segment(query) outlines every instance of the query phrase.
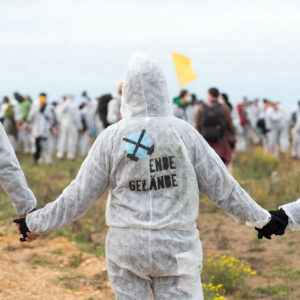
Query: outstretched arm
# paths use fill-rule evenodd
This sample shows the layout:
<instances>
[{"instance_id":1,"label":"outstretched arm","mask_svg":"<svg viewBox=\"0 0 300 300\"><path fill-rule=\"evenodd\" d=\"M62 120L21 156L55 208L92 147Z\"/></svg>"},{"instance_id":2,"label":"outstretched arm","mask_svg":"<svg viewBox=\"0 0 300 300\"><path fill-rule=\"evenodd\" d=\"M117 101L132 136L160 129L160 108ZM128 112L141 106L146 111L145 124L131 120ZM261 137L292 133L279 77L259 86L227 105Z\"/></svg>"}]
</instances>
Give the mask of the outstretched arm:
<instances>
[{"instance_id":1,"label":"outstretched arm","mask_svg":"<svg viewBox=\"0 0 300 300\"><path fill-rule=\"evenodd\" d=\"M195 143L195 169L198 181L198 184L200 192L205 194L216 205L223 208L227 214L237 221L245 221L250 226L261 228L269 222L271 217L268 211L259 206L247 193L228 172L224 164L211 147L206 143L202 137L198 133Z\"/></svg>"},{"instance_id":2,"label":"outstretched arm","mask_svg":"<svg viewBox=\"0 0 300 300\"><path fill-rule=\"evenodd\" d=\"M108 155L109 151L106 138L105 140L106 133L104 131L97 139L84 162L83 163L75 179L71 183L55 201L48 204L45 207L27 215L26 220L27 225L30 231L36 234L44 233L59 229L77 219L81 216L103 195L107 188L109 179L109 159Z\"/></svg>"},{"instance_id":3,"label":"outstretched arm","mask_svg":"<svg viewBox=\"0 0 300 300\"><path fill-rule=\"evenodd\" d=\"M15 153L11 145L3 127L0 122L0 184L12 200L14 206L18 215L20 216L25 214L33 210L36 206L36 200L34 195L28 186L23 172L16 157Z\"/></svg>"}]
</instances>

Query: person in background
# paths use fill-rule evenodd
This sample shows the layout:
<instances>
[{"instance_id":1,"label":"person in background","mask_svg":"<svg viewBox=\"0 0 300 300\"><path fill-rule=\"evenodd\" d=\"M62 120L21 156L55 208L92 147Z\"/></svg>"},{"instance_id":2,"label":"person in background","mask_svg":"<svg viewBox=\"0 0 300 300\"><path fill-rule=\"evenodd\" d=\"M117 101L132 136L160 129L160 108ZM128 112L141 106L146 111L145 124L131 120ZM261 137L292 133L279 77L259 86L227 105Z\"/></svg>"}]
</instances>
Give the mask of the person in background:
<instances>
[{"instance_id":1,"label":"person in background","mask_svg":"<svg viewBox=\"0 0 300 300\"><path fill-rule=\"evenodd\" d=\"M233 107L229 100L229 98L227 94L225 93L220 93L218 99L218 101L222 104L228 105L227 106L231 112L233 109Z\"/></svg>"},{"instance_id":2,"label":"person in background","mask_svg":"<svg viewBox=\"0 0 300 300\"><path fill-rule=\"evenodd\" d=\"M266 123L268 130L269 128L268 137L269 147L269 151L272 155L277 156L279 155L279 150L281 150L281 152L285 152L288 146L287 145L288 141L286 141L287 139L286 127L284 118L286 118L284 111L279 107L279 103L272 103L268 108L266 112Z\"/></svg>"},{"instance_id":3,"label":"person in background","mask_svg":"<svg viewBox=\"0 0 300 300\"><path fill-rule=\"evenodd\" d=\"M26 95L21 103L21 118L19 122L19 146L22 142L23 143L24 151L25 155L30 153L31 145L31 135L27 120L32 105L32 101L29 95Z\"/></svg>"},{"instance_id":4,"label":"person in background","mask_svg":"<svg viewBox=\"0 0 300 300\"><path fill-rule=\"evenodd\" d=\"M117 93L114 93L111 100L109 101L108 105L107 116L107 120L110 125L111 125L117 122L121 119L121 111L120 113L121 105L122 87L123 83L121 81L118 86L118 88Z\"/></svg>"},{"instance_id":5,"label":"person in background","mask_svg":"<svg viewBox=\"0 0 300 300\"><path fill-rule=\"evenodd\" d=\"M47 164L50 164L52 161L52 152L53 148L51 144L51 134L57 134L57 124L55 114L53 109L51 105L47 103L47 96L45 93L41 93L39 97L39 102L34 104L31 108L28 117L28 122L31 126L32 131L32 135L35 140L35 145L34 162L37 164L43 161Z\"/></svg>"},{"instance_id":6,"label":"person in background","mask_svg":"<svg viewBox=\"0 0 300 300\"><path fill-rule=\"evenodd\" d=\"M90 127L91 121L90 123L88 112L89 114L88 107L88 103L85 101L80 104L79 108L80 114L80 119L82 124L82 128L79 132L78 143L78 149L77 154L80 156L86 156L90 148Z\"/></svg>"},{"instance_id":7,"label":"person in background","mask_svg":"<svg viewBox=\"0 0 300 300\"><path fill-rule=\"evenodd\" d=\"M16 136L11 138L10 140L15 151L17 152L19 148L19 131L21 128L20 124L21 116L21 105L24 100L23 96L20 93L16 92L13 95L12 99L10 102L12 106L13 110L15 124L17 131L17 132Z\"/></svg>"},{"instance_id":8,"label":"person in background","mask_svg":"<svg viewBox=\"0 0 300 300\"><path fill-rule=\"evenodd\" d=\"M190 125L194 126L195 122L195 118L199 107L199 103L198 103L196 94L191 94L191 102L189 106L187 108L187 112L186 110L187 116L187 121Z\"/></svg>"},{"instance_id":9,"label":"person in background","mask_svg":"<svg viewBox=\"0 0 300 300\"><path fill-rule=\"evenodd\" d=\"M3 98L0 103L0 123L3 123L4 119L4 115L5 109Z\"/></svg>"},{"instance_id":10,"label":"person in background","mask_svg":"<svg viewBox=\"0 0 300 300\"><path fill-rule=\"evenodd\" d=\"M15 115L13 106L7 96L5 96L2 101L3 103L1 108L3 112L3 126L5 130L10 142L14 149L15 151L17 141L18 133L16 124L15 119Z\"/></svg>"},{"instance_id":11,"label":"person in background","mask_svg":"<svg viewBox=\"0 0 300 300\"><path fill-rule=\"evenodd\" d=\"M58 141L58 145L57 158L62 159L67 152L67 159L71 160L75 159L79 131L83 129L82 124L80 117L80 113L72 95L68 95L64 101L59 109L59 113L60 133Z\"/></svg>"},{"instance_id":12,"label":"person in background","mask_svg":"<svg viewBox=\"0 0 300 300\"><path fill-rule=\"evenodd\" d=\"M292 144L292 149L291 154L292 158L299 158L300 160L300 100L296 109L294 112L293 111L291 124L292 130L292 135L293 139Z\"/></svg>"},{"instance_id":13,"label":"person in background","mask_svg":"<svg viewBox=\"0 0 300 300\"><path fill-rule=\"evenodd\" d=\"M252 101L247 108L248 117L251 130L251 134L252 140L255 145L259 144L261 136L258 129L257 124L260 115L261 109L259 105L259 98L258 100L257 98Z\"/></svg>"},{"instance_id":14,"label":"person in background","mask_svg":"<svg viewBox=\"0 0 300 300\"><path fill-rule=\"evenodd\" d=\"M98 105L97 112L100 120L102 124L104 129L108 127L110 125L107 119L108 111L108 107L109 103L112 99L112 95L110 94L105 94L100 97L97 98Z\"/></svg>"},{"instance_id":15,"label":"person in background","mask_svg":"<svg viewBox=\"0 0 300 300\"><path fill-rule=\"evenodd\" d=\"M235 132L231 117L230 111L227 105L218 103L218 99L219 95L219 90L213 87L208 90L207 101L200 106L197 113L196 118L196 128L202 135L208 143L215 151L227 166L231 163L232 159L232 149L230 145L234 145L235 141Z\"/></svg>"},{"instance_id":16,"label":"person in background","mask_svg":"<svg viewBox=\"0 0 300 300\"><path fill-rule=\"evenodd\" d=\"M269 150L269 138L268 134L269 130L267 127L266 120L266 112L268 108L270 105L270 101L266 99L263 99L263 104L264 102L263 108L261 109L258 117L257 126L258 133L261 138L262 139L264 152L267 153Z\"/></svg>"},{"instance_id":17,"label":"person in background","mask_svg":"<svg viewBox=\"0 0 300 300\"><path fill-rule=\"evenodd\" d=\"M239 151L245 152L247 150L249 142L249 131L250 127L248 113L247 114L248 101L247 97L244 97L243 102L236 105L235 118L236 120L235 125L237 136L236 150Z\"/></svg>"},{"instance_id":18,"label":"person in background","mask_svg":"<svg viewBox=\"0 0 300 300\"><path fill-rule=\"evenodd\" d=\"M82 102L89 103L91 102L91 99L88 95L87 91L83 91L81 95L81 104Z\"/></svg>"},{"instance_id":19,"label":"person in background","mask_svg":"<svg viewBox=\"0 0 300 300\"><path fill-rule=\"evenodd\" d=\"M190 104L192 99L190 93L186 90L181 90L179 96L173 99L173 115L185 121L188 121L187 109Z\"/></svg>"}]
</instances>

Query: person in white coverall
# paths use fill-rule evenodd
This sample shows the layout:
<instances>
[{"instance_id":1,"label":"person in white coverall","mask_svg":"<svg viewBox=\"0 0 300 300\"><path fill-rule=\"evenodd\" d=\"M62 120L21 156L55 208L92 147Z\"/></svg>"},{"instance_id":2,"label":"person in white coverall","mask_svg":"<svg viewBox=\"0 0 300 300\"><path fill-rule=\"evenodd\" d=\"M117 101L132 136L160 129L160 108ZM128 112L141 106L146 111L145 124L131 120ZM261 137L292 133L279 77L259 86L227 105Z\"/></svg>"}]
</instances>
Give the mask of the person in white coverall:
<instances>
[{"instance_id":1,"label":"person in white coverall","mask_svg":"<svg viewBox=\"0 0 300 300\"><path fill-rule=\"evenodd\" d=\"M0 124L0 185L12 200L14 206L18 216L22 216L32 211L36 206L36 199L34 195L28 186L23 172L16 157L15 153L12 147L1 123Z\"/></svg>"},{"instance_id":2,"label":"person in white coverall","mask_svg":"<svg viewBox=\"0 0 300 300\"><path fill-rule=\"evenodd\" d=\"M90 132L92 127L92 123L90 118L89 109L89 105L90 104L85 101L80 104L79 108L80 112L80 119L82 124L82 128L79 133L78 140L78 150L77 152L79 156L86 156L90 148Z\"/></svg>"},{"instance_id":3,"label":"person in white coverall","mask_svg":"<svg viewBox=\"0 0 300 300\"><path fill-rule=\"evenodd\" d=\"M150 300L153 294L154 299L167 300L203 299L200 277L202 266L202 249L196 224L199 205L199 192L203 193L236 220L240 220L258 228L263 228L272 221L271 214L257 204L240 186L228 172L224 164L197 131L188 123L173 116L164 74L153 60L146 55L137 53L131 59L127 68L123 84L122 107L122 120L104 130L97 139L82 165L76 178L63 192L57 200L30 214L22 222L28 226L27 230L33 233L40 234L56 230L82 216L108 189L109 193L106 212L106 221L109 228L106 243L106 257L108 274L117 300Z\"/></svg>"},{"instance_id":4,"label":"person in white coverall","mask_svg":"<svg viewBox=\"0 0 300 300\"><path fill-rule=\"evenodd\" d=\"M118 86L118 92L114 94L113 93L113 98L109 101L108 105L107 118L108 123L112 125L113 124L117 122L121 119L121 114L120 110L121 106L122 86L123 84L121 81Z\"/></svg>"},{"instance_id":5,"label":"person in white coverall","mask_svg":"<svg viewBox=\"0 0 300 300\"><path fill-rule=\"evenodd\" d=\"M294 158L300 158L300 102L299 100L298 106L294 112L293 111L293 115L292 138L293 136L292 145L291 156Z\"/></svg>"},{"instance_id":6,"label":"person in white coverall","mask_svg":"<svg viewBox=\"0 0 300 300\"><path fill-rule=\"evenodd\" d=\"M252 132L252 139L254 144L259 144L260 140L260 135L258 130L257 123L259 119L261 111L261 109L259 105L259 100L257 99L255 99L247 109L249 120Z\"/></svg>"},{"instance_id":7,"label":"person in white coverall","mask_svg":"<svg viewBox=\"0 0 300 300\"><path fill-rule=\"evenodd\" d=\"M47 103L47 98L45 93L41 93L39 97L39 102L34 104L31 108L28 117L28 122L31 126L32 130L32 135L34 139L35 143L35 147L34 159L37 164L43 161L47 164L52 163L52 156L53 148L51 135L56 133L56 127L57 123L55 113L53 107Z\"/></svg>"},{"instance_id":8,"label":"person in white coverall","mask_svg":"<svg viewBox=\"0 0 300 300\"><path fill-rule=\"evenodd\" d=\"M270 153L274 155L274 156L278 156L280 150L283 152L285 152L289 145L288 136L287 130L286 117L282 109L281 110L277 103L274 103L267 109L266 114L266 125L269 130L268 134L269 148Z\"/></svg>"},{"instance_id":9,"label":"person in white coverall","mask_svg":"<svg viewBox=\"0 0 300 300\"><path fill-rule=\"evenodd\" d=\"M59 106L58 111L58 115L60 127L60 131L59 135L58 144L57 158L63 158L66 152L67 154L67 159L71 160L75 159L79 130L82 130L82 123L81 123L79 110L76 104L72 95L69 95L66 100Z\"/></svg>"}]
</instances>

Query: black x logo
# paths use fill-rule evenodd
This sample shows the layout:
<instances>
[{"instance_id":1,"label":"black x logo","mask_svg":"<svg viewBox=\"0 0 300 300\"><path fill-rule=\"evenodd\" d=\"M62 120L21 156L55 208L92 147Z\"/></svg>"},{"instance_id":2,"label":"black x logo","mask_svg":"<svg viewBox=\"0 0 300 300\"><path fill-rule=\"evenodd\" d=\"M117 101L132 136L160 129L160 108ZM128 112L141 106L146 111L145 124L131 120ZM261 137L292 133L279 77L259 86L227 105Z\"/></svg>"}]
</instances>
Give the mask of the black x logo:
<instances>
[{"instance_id":1,"label":"black x logo","mask_svg":"<svg viewBox=\"0 0 300 300\"><path fill-rule=\"evenodd\" d=\"M135 148L132 154L128 154L127 157L133 161L138 161L139 159L136 155L137 152L139 148L141 148L147 151L147 154L150 155L154 152L154 145L153 145L150 147L144 146L141 142L145 134L145 130L142 130L141 134L137 142L136 141L125 138L122 139L127 142L135 145Z\"/></svg>"}]
</instances>

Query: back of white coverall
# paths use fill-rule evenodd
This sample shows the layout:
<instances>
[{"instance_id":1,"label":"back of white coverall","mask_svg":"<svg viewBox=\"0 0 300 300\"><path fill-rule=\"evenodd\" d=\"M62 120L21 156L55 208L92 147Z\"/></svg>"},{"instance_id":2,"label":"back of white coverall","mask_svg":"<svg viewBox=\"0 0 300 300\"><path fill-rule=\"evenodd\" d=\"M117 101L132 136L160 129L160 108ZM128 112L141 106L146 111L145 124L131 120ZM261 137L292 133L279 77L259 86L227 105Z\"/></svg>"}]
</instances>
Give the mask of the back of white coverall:
<instances>
[{"instance_id":1,"label":"back of white coverall","mask_svg":"<svg viewBox=\"0 0 300 300\"><path fill-rule=\"evenodd\" d=\"M67 153L67 159L71 160L75 159L78 139L78 130L82 129L82 124L80 118L80 113L78 108L72 96L69 96L68 100L60 104L59 111L60 133L59 132L57 157L60 158L64 157L66 151Z\"/></svg>"},{"instance_id":2,"label":"back of white coverall","mask_svg":"<svg viewBox=\"0 0 300 300\"><path fill-rule=\"evenodd\" d=\"M166 80L162 72L152 59L142 54L135 54L128 65L124 81L121 110L123 119L105 130L97 139L82 166L76 178L57 200L49 204L44 208L27 216L26 221L30 230L35 233L48 232L61 227L82 215L96 200L100 198L108 187L109 195L107 202L106 219L109 229L106 244L107 271L117 299L150 300L153 292L154 299L165 300L203 299L200 277L202 265L202 249L196 224L199 204L199 192L204 193L216 204L237 220L248 221L252 226L263 227L270 219L269 213L256 204L231 176L222 162L196 130L187 123L172 116L171 105L168 95Z\"/></svg>"}]
</instances>

